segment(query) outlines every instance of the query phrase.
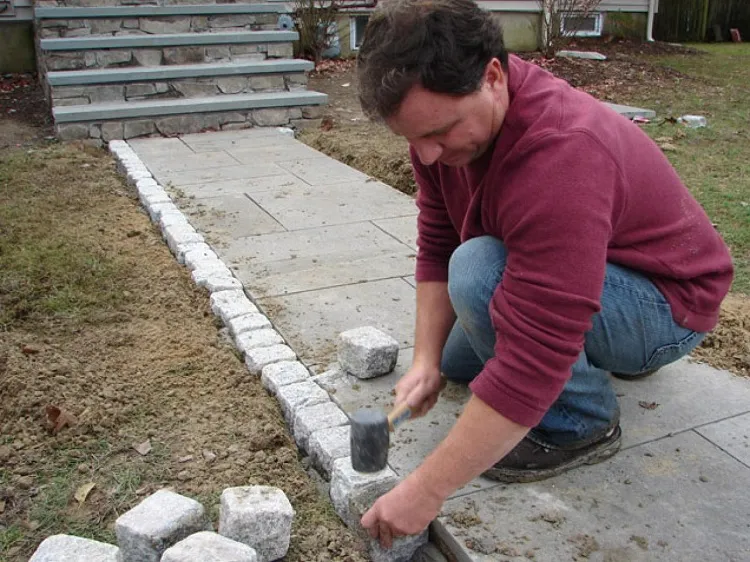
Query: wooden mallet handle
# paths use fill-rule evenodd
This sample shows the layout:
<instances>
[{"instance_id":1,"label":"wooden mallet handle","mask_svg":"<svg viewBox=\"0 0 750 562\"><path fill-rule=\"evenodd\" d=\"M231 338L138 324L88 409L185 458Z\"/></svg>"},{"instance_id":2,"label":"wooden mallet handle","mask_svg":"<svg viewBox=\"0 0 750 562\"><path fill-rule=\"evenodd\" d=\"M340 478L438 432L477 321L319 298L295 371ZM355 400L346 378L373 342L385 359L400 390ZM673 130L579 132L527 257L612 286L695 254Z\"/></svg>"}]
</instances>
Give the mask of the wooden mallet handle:
<instances>
[{"instance_id":1,"label":"wooden mallet handle","mask_svg":"<svg viewBox=\"0 0 750 562\"><path fill-rule=\"evenodd\" d=\"M406 402L403 403L395 407L387 416L389 431L393 431L404 421L411 417L412 411Z\"/></svg>"}]
</instances>

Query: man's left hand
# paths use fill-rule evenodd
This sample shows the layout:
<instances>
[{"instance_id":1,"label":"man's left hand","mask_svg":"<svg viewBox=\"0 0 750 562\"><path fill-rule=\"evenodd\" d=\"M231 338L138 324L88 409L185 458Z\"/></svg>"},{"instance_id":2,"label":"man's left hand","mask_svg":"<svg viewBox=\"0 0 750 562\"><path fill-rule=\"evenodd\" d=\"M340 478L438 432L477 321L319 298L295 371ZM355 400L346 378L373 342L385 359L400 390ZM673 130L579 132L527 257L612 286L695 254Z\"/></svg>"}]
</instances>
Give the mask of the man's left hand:
<instances>
[{"instance_id":1,"label":"man's left hand","mask_svg":"<svg viewBox=\"0 0 750 562\"><path fill-rule=\"evenodd\" d=\"M416 476L412 474L389 492L378 499L372 507L363 516L361 520L362 525L373 539L379 539L381 545L385 548L391 548L394 538L410 535L415 535L423 531L439 513L444 499L431 492L421 484Z\"/></svg>"}]
</instances>

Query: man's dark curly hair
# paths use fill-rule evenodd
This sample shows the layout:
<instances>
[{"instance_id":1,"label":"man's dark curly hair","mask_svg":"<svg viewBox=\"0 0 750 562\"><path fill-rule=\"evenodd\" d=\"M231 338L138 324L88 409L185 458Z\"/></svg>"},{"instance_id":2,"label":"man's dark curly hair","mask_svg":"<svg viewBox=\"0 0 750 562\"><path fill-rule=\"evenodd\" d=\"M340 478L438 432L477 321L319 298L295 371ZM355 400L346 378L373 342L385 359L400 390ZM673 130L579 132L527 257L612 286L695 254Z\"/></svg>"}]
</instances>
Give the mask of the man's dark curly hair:
<instances>
[{"instance_id":1,"label":"man's dark curly hair","mask_svg":"<svg viewBox=\"0 0 750 562\"><path fill-rule=\"evenodd\" d=\"M490 13L482 9L473 0L383 0L370 17L358 55L357 64L360 103L365 114L376 121L395 115L409 90L417 84L433 92L459 95L472 93L480 89L486 66L492 58L497 58L506 70L508 55L504 45L501 28Z\"/></svg>"}]
</instances>

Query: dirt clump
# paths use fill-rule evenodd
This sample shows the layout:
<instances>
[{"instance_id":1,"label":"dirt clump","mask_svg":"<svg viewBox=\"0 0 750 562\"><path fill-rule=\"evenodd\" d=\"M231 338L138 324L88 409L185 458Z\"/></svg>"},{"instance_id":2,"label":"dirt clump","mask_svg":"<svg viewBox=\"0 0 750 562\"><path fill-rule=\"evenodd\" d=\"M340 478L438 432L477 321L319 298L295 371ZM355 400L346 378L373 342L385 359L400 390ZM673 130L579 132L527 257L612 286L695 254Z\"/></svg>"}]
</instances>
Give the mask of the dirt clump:
<instances>
[{"instance_id":1,"label":"dirt clump","mask_svg":"<svg viewBox=\"0 0 750 562\"><path fill-rule=\"evenodd\" d=\"M721 308L719 323L706 337L700 346L693 351L692 355L695 359L742 376L750 376L750 297L743 295L730 293L723 302Z\"/></svg>"}]
</instances>

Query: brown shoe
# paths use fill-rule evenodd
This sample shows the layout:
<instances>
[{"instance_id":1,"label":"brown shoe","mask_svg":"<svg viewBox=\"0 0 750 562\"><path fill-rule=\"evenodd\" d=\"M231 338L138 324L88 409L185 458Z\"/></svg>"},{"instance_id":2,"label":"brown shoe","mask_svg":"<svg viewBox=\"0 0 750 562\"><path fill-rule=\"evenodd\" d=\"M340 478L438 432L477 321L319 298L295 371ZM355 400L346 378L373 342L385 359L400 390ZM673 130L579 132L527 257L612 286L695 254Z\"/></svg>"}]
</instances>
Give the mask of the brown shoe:
<instances>
[{"instance_id":1,"label":"brown shoe","mask_svg":"<svg viewBox=\"0 0 750 562\"><path fill-rule=\"evenodd\" d=\"M601 440L577 449L561 449L544 446L533 441L528 437L524 438L508 455L483 474L485 477L505 483L517 483L532 482L546 479L563 473L578 466L595 464L603 461L613 456L619 451L621 443L621 430L619 425L611 429Z\"/></svg>"}]
</instances>

